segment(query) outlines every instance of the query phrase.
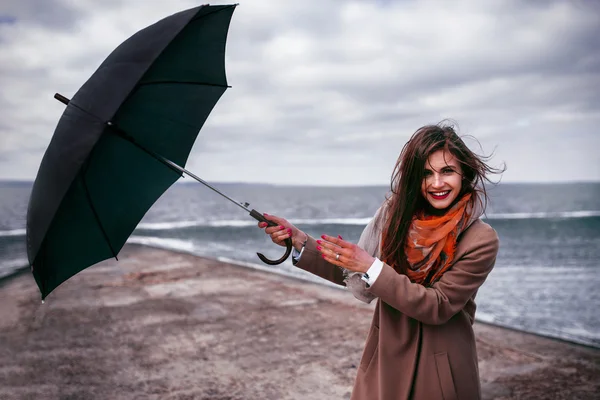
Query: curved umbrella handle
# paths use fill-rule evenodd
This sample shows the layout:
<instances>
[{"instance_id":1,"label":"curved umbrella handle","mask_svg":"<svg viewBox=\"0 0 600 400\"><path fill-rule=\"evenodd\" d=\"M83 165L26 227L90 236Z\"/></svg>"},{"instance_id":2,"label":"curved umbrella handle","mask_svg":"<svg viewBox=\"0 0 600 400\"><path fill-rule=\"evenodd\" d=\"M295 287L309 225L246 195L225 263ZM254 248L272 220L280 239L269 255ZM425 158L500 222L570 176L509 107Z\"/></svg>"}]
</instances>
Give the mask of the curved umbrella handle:
<instances>
[{"instance_id":1,"label":"curved umbrella handle","mask_svg":"<svg viewBox=\"0 0 600 400\"><path fill-rule=\"evenodd\" d=\"M261 253L256 253L260 260L269 265L277 265L282 263L288 258L292 251L292 242L291 238L285 239L286 247L286 251L280 259L276 260L271 260L267 258ZM277 224L272 221L268 220L260 213L253 209L250 213L251 216L260 222L264 222L268 224L268 226L276 226Z\"/></svg>"}]
</instances>

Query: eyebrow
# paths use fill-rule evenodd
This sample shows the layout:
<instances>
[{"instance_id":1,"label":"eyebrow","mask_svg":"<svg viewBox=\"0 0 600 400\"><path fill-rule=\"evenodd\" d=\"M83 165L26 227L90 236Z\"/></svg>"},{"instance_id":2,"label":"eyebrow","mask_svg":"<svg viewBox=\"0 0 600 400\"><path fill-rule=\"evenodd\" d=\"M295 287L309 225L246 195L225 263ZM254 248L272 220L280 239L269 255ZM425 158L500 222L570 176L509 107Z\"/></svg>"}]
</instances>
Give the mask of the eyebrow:
<instances>
[{"instance_id":1,"label":"eyebrow","mask_svg":"<svg viewBox=\"0 0 600 400\"><path fill-rule=\"evenodd\" d=\"M448 165L443 166L440 170L450 169L455 170L456 170L457 167L452 165L446 164ZM427 171L432 172L433 170L429 168L425 167L424 170Z\"/></svg>"}]
</instances>

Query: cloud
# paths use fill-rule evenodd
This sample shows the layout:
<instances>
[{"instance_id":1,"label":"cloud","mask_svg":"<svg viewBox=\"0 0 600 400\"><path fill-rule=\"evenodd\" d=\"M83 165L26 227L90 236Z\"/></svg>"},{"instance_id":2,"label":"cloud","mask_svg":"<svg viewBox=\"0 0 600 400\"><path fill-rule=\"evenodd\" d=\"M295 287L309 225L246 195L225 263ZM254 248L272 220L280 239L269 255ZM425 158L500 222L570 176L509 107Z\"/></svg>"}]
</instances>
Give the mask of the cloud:
<instances>
[{"instance_id":1,"label":"cloud","mask_svg":"<svg viewBox=\"0 0 600 400\"><path fill-rule=\"evenodd\" d=\"M227 75L232 88L225 93L202 130L187 166L207 180L350 184L387 183L400 149L417 127L446 118L457 119L462 133L478 137L486 154L496 149L495 166L506 160L505 181L600 180L600 133L600 8L589 1L347 1L335 0L292 2L255 0L242 3L234 13L227 45ZM197 5L194 1L160 2L110 0L100 5L92 0L47 2L48 13L36 12L38 1L12 1L0 13L16 22L0 24L0 122L0 178L32 180L63 108L52 96L56 91L71 97L114 47L136 31L174 12Z\"/></svg>"}]
</instances>

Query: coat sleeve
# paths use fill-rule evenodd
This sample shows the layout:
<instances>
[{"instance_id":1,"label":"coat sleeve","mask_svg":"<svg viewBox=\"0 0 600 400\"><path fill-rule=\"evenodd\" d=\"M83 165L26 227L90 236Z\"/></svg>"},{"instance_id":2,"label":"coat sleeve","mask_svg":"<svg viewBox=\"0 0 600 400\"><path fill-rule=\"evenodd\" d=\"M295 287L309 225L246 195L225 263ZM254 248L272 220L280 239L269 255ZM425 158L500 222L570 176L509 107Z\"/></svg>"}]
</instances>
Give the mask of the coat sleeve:
<instances>
[{"instance_id":1,"label":"coat sleeve","mask_svg":"<svg viewBox=\"0 0 600 400\"><path fill-rule=\"evenodd\" d=\"M339 285L346 286L344 280L346 276L343 269L324 260L316 248L316 240L308 235L308 240L301 257L295 266ZM358 245L362 247L372 255L378 257L379 238L381 233L380 226L386 201L377 211L374 216L362 232Z\"/></svg>"},{"instance_id":2,"label":"coat sleeve","mask_svg":"<svg viewBox=\"0 0 600 400\"><path fill-rule=\"evenodd\" d=\"M406 315L423 323L433 325L443 324L461 310L484 282L494 265L499 245L498 235L488 224L481 224L483 228L473 232L466 231L463 240L468 240L471 244L465 252L441 278L430 287L412 283L406 275L398 274L390 265L384 264L383 269L377 280L368 290L383 301Z\"/></svg>"},{"instance_id":3,"label":"coat sleeve","mask_svg":"<svg viewBox=\"0 0 600 400\"><path fill-rule=\"evenodd\" d=\"M339 285L345 286L343 269L326 261L322 258L320 253L316 248L317 244L315 239L309 236L308 235L308 240L299 261L295 266Z\"/></svg>"}]
</instances>

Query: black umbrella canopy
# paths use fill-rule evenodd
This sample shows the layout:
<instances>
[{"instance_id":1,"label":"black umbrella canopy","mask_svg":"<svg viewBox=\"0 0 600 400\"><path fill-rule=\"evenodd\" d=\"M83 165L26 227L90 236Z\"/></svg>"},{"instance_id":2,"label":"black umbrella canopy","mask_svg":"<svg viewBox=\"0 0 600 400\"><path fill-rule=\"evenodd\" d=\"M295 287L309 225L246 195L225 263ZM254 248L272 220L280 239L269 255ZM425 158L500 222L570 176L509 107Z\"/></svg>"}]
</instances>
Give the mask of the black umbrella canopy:
<instances>
[{"instance_id":1,"label":"black umbrella canopy","mask_svg":"<svg viewBox=\"0 0 600 400\"><path fill-rule=\"evenodd\" d=\"M151 154L155 152L180 165L184 165L199 131L216 103L228 87L225 72L225 48L228 29L235 5L197 7L172 15L136 33L114 50L69 102L59 122L41 163L30 198L27 217L27 247L29 262L43 298L63 282L86 267L108 258L115 257L142 218L155 201L181 176L181 172L167 166Z\"/></svg>"}]
</instances>

